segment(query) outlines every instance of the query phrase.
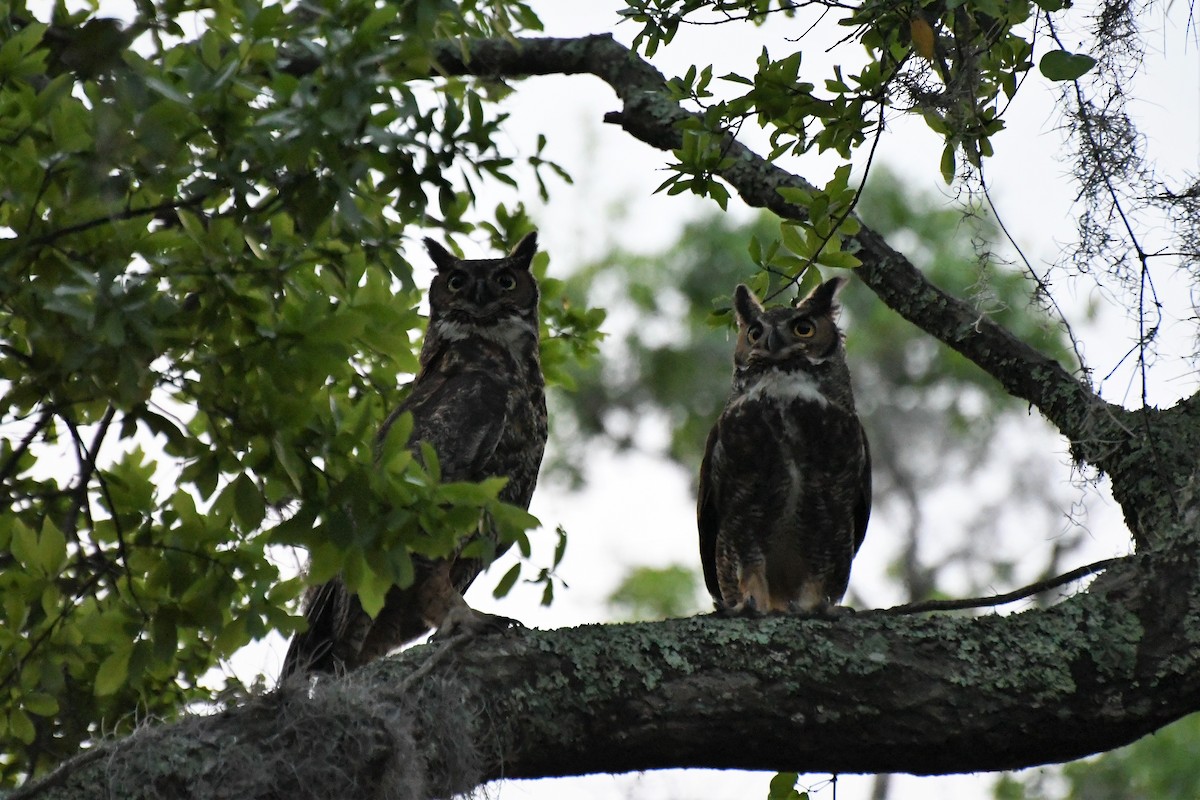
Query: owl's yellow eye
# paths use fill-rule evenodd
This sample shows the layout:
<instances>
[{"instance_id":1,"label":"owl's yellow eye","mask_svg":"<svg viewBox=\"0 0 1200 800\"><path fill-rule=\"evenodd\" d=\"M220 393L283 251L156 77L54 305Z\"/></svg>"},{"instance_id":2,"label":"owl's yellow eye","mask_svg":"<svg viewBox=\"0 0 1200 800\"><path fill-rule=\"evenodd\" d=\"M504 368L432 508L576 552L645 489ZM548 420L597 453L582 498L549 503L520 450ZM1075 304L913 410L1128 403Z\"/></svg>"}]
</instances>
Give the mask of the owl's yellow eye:
<instances>
[{"instance_id":1,"label":"owl's yellow eye","mask_svg":"<svg viewBox=\"0 0 1200 800\"><path fill-rule=\"evenodd\" d=\"M454 272L447 280L446 286L452 293L456 293L462 290L468 282L465 274L461 272Z\"/></svg>"},{"instance_id":2,"label":"owl's yellow eye","mask_svg":"<svg viewBox=\"0 0 1200 800\"><path fill-rule=\"evenodd\" d=\"M516 278L510 273L504 272L497 275L495 280L502 290L507 291L511 291L516 287L517 283Z\"/></svg>"},{"instance_id":3,"label":"owl's yellow eye","mask_svg":"<svg viewBox=\"0 0 1200 800\"><path fill-rule=\"evenodd\" d=\"M815 334L816 326L811 320L802 318L796 321L793 325L792 331L798 338L810 338Z\"/></svg>"},{"instance_id":4,"label":"owl's yellow eye","mask_svg":"<svg viewBox=\"0 0 1200 800\"><path fill-rule=\"evenodd\" d=\"M752 344L756 343L763 335L763 328L761 324L756 322L751 324L747 329L746 332L747 341Z\"/></svg>"}]
</instances>

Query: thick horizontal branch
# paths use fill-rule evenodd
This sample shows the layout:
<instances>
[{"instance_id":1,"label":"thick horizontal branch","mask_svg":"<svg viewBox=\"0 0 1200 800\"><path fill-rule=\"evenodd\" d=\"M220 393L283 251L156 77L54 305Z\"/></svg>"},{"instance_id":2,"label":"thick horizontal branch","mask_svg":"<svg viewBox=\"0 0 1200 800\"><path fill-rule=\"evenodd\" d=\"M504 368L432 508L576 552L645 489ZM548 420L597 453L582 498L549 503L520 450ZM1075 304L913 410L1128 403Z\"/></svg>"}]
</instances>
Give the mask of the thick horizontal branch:
<instances>
[{"instance_id":1,"label":"thick horizontal branch","mask_svg":"<svg viewBox=\"0 0 1200 800\"><path fill-rule=\"evenodd\" d=\"M937 288L901 253L865 225L855 239L863 266L856 273L893 310L975 362L1000 382L1008 392L1037 406L1073 443L1080 458L1100 464L1116 438L1125 439L1116 420L1121 410L1107 405L1062 366L1020 340L979 312L976 307ZM469 61L464 61L459 49L447 46L438 50L439 66L449 74L470 74L489 77L587 73L597 76L611 86L623 103L622 110L606 116L639 140L661 150L681 148L680 122L698 122L700 117L682 108L669 92L666 79L658 70L606 34L576 39L530 38L471 42ZM768 209L783 218L805 220L806 210L785 200L778 190L787 187L813 189L810 183L759 156L729 135L724 143L727 159L718 172L750 206Z\"/></svg>"},{"instance_id":2,"label":"thick horizontal branch","mask_svg":"<svg viewBox=\"0 0 1200 800\"><path fill-rule=\"evenodd\" d=\"M1025 767L1071 759L1123 745L1200 706L1200 646L1181 623L1198 612L1196 560L1178 550L1169 557L1138 555L1121 564L1105 590L1078 595L1052 609L981 618L894 616L870 611L831 620L776 616L756 619L701 617L663 622L530 631L415 648L342 679L292 685L222 714L149 729L85 755L20 798L214 798L446 796L497 778L557 776L681 767L708 767L834 773L899 772L941 774Z\"/></svg>"}]
</instances>

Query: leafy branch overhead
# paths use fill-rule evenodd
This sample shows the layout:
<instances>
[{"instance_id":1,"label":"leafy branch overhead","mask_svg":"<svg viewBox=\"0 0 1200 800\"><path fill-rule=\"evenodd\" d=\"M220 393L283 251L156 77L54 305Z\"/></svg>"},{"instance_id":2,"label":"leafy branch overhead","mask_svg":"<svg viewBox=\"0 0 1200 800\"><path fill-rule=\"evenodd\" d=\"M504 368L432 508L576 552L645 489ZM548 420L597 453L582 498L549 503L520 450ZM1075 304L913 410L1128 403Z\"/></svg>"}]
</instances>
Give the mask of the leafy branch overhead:
<instances>
[{"instance_id":1,"label":"leafy branch overhead","mask_svg":"<svg viewBox=\"0 0 1200 800\"><path fill-rule=\"evenodd\" d=\"M1194 644L1177 635L1197 613L1197 400L1166 410L1128 409L1101 399L1057 346L1050 355L934 281L856 213L862 195L846 164L820 187L781 166L819 151L862 162L895 112L920 114L943 146L943 178L984 171L1024 81L1059 84L1087 174L1084 257L1101 253L1125 286L1147 285L1148 264L1172 251L1146 246L1134 223L1108 236L1093 231L1135 201L1168 214L1180 234L1183 265L1197 264L1194 191L1157 185L1145 169L1119 103L1097 104L1087 81L1120 81L1117 47L1071 52L1059 27L1075 12L1056 2L923 3L631 2L621 14L640 27L631 48L606 35L546 39L528 3L345 2L301 5L141 0L127 25L56 5L48 19L18 0L0 18L0 595L0 783L41 775L86 745L92 755L30 791L100 791L102 760L95 739L199 704L248 696L236 681L214 690L201 677L248 642L298 625L291 613L305 580L280 578L279 545L308 548L315 582L339 573L370 607L412 574L412 555L448 554L487 517L526 553L534 518L498 500L499 483L443 483L434 455L412 458L401 423L376 454L370 442L415 371L422 295L411 243L429 229L500 252L533 226L515 189L531 185L544 200L565 173L544 138L510 143L499 102L532 75L595 76L612 88L618 105L604 120L666 155L665 193L698 192L725 208L735 196L784 220L751 251L760 288L798 286L808 265L853 269L884 305L977 365L1014 397L1033 405L1068 439L1074 459L1109 474L1139 550L1060 608L1008 618L734 622L708 619L512 636L463 654L451 647L412 651L366 678L394 688L374 709L384 725L346 765L352 778L395 762L401 739L421 748L432 791L463 790L498 774L530 776L680 766L941 772L1014 766L1114 747L1198 707ZM822 81L808 75L801 42L773 40L750 68L721 76L700 64L669 80L650 61L692 23L749 24L780 18L796 25L827 12L858 51ZM409 735L440 659L461 659L466 693L512 730L479 734L499 757L451 776L434 737ZM538 256L544 366L548 383L568 386L595 348L605 313L573 303L545 257ZM332 720L343 697L278 693L188 728L196 737L133 738L211 766L226 764L228 720L287 720L288 708ZM771 670L809 657L779 642L808 641L846 670L814 669L803 693ZM877 674L902 675L908 695L873 693ZM1133 13L1110 2L1102 19L1125 36ZM766 153L750 150L742 133L758 125L767 132ZM482 187L508 189L508 203L482 209ZM847 670L863 685L852 703L838 685ZM747 747L731 751L722 724L733 722ZM1155 301L1143 290L1133 314L1150 320ZM533 579L551 587L563 537L554 562ZM668 742L657 732L678 722L685 735ZM211 785L175 777L180 793ZM802 749L812 740L836 744L823 754ZM128 772L137 790L162 784ZM795 696L819 698L810 708L789 707ZM1055 750L1064 730L1087 732ZM716 685L739 687L710 704ZM767 672L745 672L741 654ZM1158 326L1145 326L1141 354Z\"/></svg>"}]
</instances>

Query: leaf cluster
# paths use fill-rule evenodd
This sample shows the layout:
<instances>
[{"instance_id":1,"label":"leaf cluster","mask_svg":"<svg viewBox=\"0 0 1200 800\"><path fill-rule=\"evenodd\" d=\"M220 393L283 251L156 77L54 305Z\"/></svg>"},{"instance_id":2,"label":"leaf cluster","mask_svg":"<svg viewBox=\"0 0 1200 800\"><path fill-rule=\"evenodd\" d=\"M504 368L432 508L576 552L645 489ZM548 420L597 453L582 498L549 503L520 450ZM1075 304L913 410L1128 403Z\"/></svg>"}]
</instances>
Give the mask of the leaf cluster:
<instances>
[{"instance_id":1,"label":"leaf cluster","mask_svg":"<svg viewBox=\"0 0 1200 800\"><path fill-rule=\"evenodd\" d=\"M96 735L215 698L220 688L200 679L242 645L273 630L290 631L303 579L283 579L286 546L311 550L311 581L340 572L368 608L378 608L387 585L411 580L411 554L446 555L480 525L494 526L527 553L531 515L496 500L501 482L441 483L435 452L413 456L401 425L377 449L372 442L382 420L403 396L398 387L416 368L420 294L404 250L415 226L465 234L480 226L502 247L531 227L522 209L497 208L489 221L475 206L477 184L515 185L516 160L497 148L503 84L472 79L431 79L433 39L509 36L541 25L524 2L375 4L366 0L303 5L143 0L133 21L120 22L57 4L48 19L15 2L0 19L0 510L0 785L41 772ZM560 380L594 347L601 314L566 303L559 283L543 280L549 377ZM542 153L543 139L531 160L534 171L562 172Z\"/></svg>"},{"instance_id":2,"label":"leaf cluster","mask_svg":"<svg viewBox=\"0 0 1200 800\"><path fill-rule=\"evenodd\" d=\"M634 42L648 57L673 41L684 28L746 21L761 23L773 15L794 21L800 42L821 24L836 24L846 32L828 31L842 57L822 80L803 70L801 49L775 56L764 47L753 68L721 75L722 91L714 87L712 67L693 67L671 83L679 98L691 101L702 116L687 123L684 148L676 152L675 174L661 188L710 195L724 207L728 192L711 177L723 151L723 138L751 120L769 135L770 159L831 150L847 161L856 148L882 132L885 115L893 110L919 114L944 143L942 173L949 183L963 160L977 168L993 152L992 137L1004 128L1003 113L1032 68L1035 38L1040 23L1052 14L1068 14L1071 5L1057 0L913 0L879 0L849 5L831 0L772 2L765 0L640 0L627 3L621 15L642 26ZM1051 82L1078 78L1096 63L1090 56L1051 48L1042 54L1039 70Z\"/></svg>"},{"instance_id":3,"label":"leaf cluster","mask_svg":"<svg viewBox=\"0 0 1200 800\"><path fill-rule=\"evenodd\" d=\"M1084 761L1073 762L1064 766L1059 774L1053 776L1042 771L1002 777L993 789L994 800L1128 800L1150 797L1166 800L1185 800L1200 794L1200 768L1195 757L1196 744L1200 739L1200 716L1190 715L1133 744Z\"/></svg>"}]
</instances>

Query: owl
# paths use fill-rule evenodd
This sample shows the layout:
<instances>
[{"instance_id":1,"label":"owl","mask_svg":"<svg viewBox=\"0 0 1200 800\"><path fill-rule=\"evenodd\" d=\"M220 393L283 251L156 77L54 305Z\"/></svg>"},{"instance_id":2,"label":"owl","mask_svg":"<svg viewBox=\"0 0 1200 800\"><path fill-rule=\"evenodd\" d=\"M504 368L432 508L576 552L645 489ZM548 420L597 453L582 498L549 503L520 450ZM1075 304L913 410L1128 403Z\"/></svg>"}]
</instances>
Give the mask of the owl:
<instances>
[{"instance_id":1,"label":"owl","mask_svg":"<svg viewBox=\"0 0 1200 800\"><path fill-rule=\"evenodd\" d=\"M871 504L871 475L868 442L856 413L835 300L847 279L835 277L819 286L793 307L765 308L744 284L735 289L734 307L738 328L731 395L708 438L699 480L698 521L701 556L706 584L720 613L739 614L778 611L806 614L832 614L847 589L852 560L864 540Z\"/></svg>"},{"instance_id":2,"label":"owl","mask_svg":"<svg viewBox=\"0 0 1200 800\"><path fill-rule=\"evenodd\" d=\"M409 444L419 456L421 441L434 446L444 481L476 481L499 476L509 479L498 496L507 502L527 509L534 490L547 438L547 415L539 353L538 287L530 266L536 250L536 233L529 233L503 258L460 260L430 238L424 242L437 271L429 289L430 317L419 359L421 365L407 398L387 417L376 439L380 443L401 414L411 411L413 426ZM413 555L415 579L410 587L391 587L381 611L373 621L338 577L309 591L304 607L309 627L294 638L285 657L281 678L296 672L341 672L356 668L435 628L442 636L457 632L482 632L517 624L512 620L469 608L462 594L486 565L478 558L431 559ZM491 531L496 556L506 549Z\"/></svg>"}]
</instances>

